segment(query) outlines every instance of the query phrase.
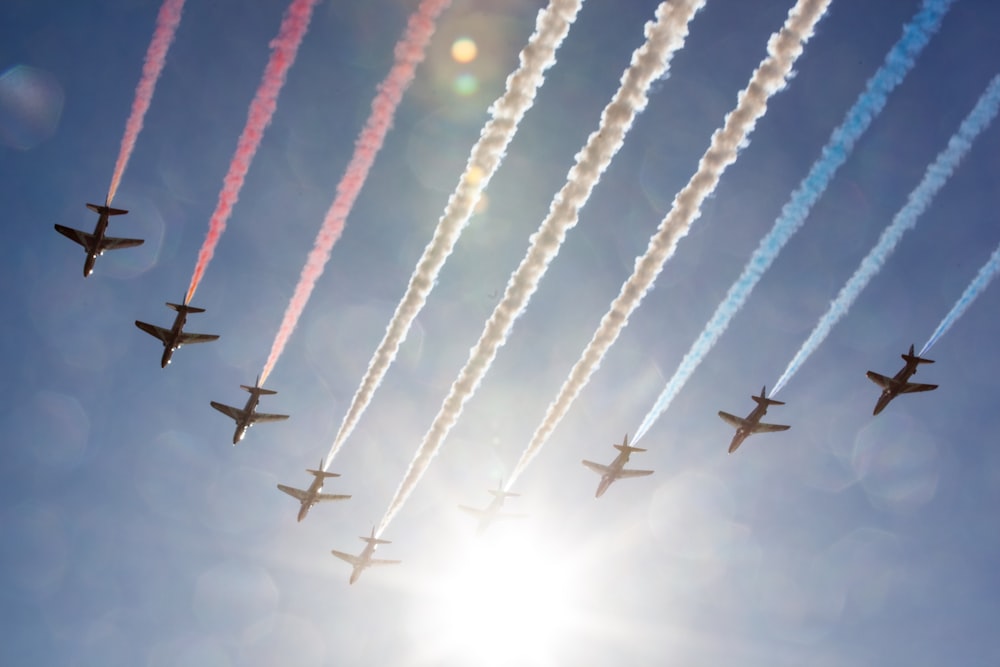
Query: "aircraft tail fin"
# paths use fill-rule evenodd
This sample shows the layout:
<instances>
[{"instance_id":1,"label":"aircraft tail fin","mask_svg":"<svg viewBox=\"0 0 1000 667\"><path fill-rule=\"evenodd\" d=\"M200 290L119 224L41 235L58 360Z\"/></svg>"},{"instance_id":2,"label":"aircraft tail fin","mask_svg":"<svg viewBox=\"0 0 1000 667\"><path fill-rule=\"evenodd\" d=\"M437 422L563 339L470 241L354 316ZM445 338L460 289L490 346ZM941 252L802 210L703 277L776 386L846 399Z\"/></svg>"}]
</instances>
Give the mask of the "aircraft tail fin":
<instances>
[{"instance_id":1,"label":"aircraft tail fin","mask_svg":"<svg viewBox=\"0 0 1000 667\"><path fill-rule=\"evenodd\" d=\"M901 355L902 359L908 364L917 364L915 365L930 363L935 363L933 360L922 358L914 354L914 345L911 345L908 353Z\"/></svg>"},{"instance_id":2,"label":"aircraft tail fin","mask_svg":"<svg viewBox=\"0 0 1000 667\"><path fill-rule=\"evenodd\" d=\"M761 395L757 396L752 396L753 400L760 405L768 406L775 405L783 405L786 403L770 398L766 398L766 387L762 387Z\"/></svg>"},{"instance_id":3,"label":"aircraft tail fin","mask_svg":"<svg viewBox=\"0 0 1000 667\"><path fill-rule=\"evenodd\" d=\"M104 206L88 203L85 205L89 209L102 215L105 214L111 216L128 214L127 210L112 208L108 206Z\"/></svg>"},{"instance_id":4,"label":"aircraft tail fin","mask_svg":"<svg viewBox=\"0 0 1000 667\"><path fill-rule=\"evenodd\" d=\"M258 376L254 386L240 385L240 387L251 394L256 393L259 395L273 395L278 393L277 391L266 389L260 386L260 376ZM322 468L322 463L320 467Z\"/></svg>"},{"instance_id":5,"label":"aircraft tail fin","mask_svg":"<svg viewBox=\"0 0 1000 667\"><path fill-rule=\"evenodd\" d=\"M186 304L178 304L167 302L166 306L178 312L191 313L200 313L205 312L205 308L199 308L190 306Z\"/></svg>"}]
</instances>

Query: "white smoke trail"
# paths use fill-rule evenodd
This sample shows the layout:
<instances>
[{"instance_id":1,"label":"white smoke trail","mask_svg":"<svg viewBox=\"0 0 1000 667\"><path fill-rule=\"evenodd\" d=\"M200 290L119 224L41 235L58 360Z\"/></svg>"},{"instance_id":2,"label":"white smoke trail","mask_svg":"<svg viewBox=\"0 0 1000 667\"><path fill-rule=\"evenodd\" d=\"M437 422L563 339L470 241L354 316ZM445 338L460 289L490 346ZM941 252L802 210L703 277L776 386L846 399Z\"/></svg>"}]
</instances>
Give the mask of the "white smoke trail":
<instances>
[{"instance_id":1,"label":"white smoke trail","mask_svg":"<svg viewBox=\"0 0 1000 667\"><path fill-rule=\"evenodd\" d=\"M507 79L505 93L490 107L491 115L470 155L455 192L451 196L431 240L425 249L410 279L406 292L398 305L383 337L354 396L324 463L324 470L328 467L355 427L393 361L414 320L423 307L442 267L452 251L480 198L482 192L497 169L524 115L533 104L538 89L543 83L545 71L554 64L556 51L565 38L582 5L583 0L552 0L548 7L539 12L535 30L520 55L520 65Z\"/></svg>"},{"instance_id":2,"label":"white smoke trail","mask_svg":"<svg viewBox=\"0 0 1000 667\"><path fill-rule=\"evenodd\" d=\"M646 42L633 53L631 64L622 77L622 83L609 105L603 110L598 130L591 134L585 146L577 156L566 183L551 203L549 213L539 229L531 238L528 252L510 279L503 297L487 322L484 330L425 436L377 530L381 534L412 492L460 414L465 402L471 397L507 336L516 317L522 312L551 261L558 252L568 230L577 224L579 209L586 203L592 189L619 149L637 113L645 107L649 85L665 73L672 56L683 44L688 32L688 23L706 0L674 0L659 4L655 20L645 26Z\"/></svg>"},{"instance_id":3,"label":"white smoke trail","mask_svg":"<svg viewBox=\"0 0 1000 667\"><path fill-rule=\"evenodd\" d=\"M918 356L924 356L937 341L964 313L967 309L989 284L1000 270L1000 246L998 246L987 261L981 268L976 276L950 310L923 347Z\"/></svg>"},{"instance_id":4,"label":"white smoke trail","mask_svg":"<svg viewBox=\"0 0 1000 667\"><path fill-rule=\"evenodd\" d=\"M510 489L544 445L619 335L670 257L674 254L677 244L700 214L700 208L705 198L714 191L724 170L737 159L739 149L745 145L758 120L766 111L769 98L785 87L793 66L813 32L816 24L825 13L832 0L800 0L790 11L782 28L768 41L768 55L754 72L747 87L739 93L737 106L726 118L723 126L713 134L710 146L699 162L698 170L675 198L671 209L651 238L646 253L636 260L634 272L624 284L582 355L575 365L517 463L505 487Z\"/></svg>"}]
</instances>

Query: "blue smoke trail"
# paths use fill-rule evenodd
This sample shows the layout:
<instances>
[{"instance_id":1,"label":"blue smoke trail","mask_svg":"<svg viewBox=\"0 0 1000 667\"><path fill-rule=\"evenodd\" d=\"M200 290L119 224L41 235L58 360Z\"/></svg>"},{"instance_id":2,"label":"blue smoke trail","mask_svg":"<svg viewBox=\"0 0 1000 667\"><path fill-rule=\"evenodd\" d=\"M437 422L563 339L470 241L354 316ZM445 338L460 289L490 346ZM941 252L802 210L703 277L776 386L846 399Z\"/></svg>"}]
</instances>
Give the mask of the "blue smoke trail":
<instances>
[{"instance_id":1,"label":"blue smoke trail","mask_svg":"<svg viewBox=\"0 0 1000 667\"><path fill-rule=\"evenodd\" d=\"M1000 268L1000 246L998 246L989 259L963 293L923 347L918 356L923 356L952 325L963 315L965 311L986 287L995 276Z\"/></svg>"},{"instance_id":2,"label":"blue smoke trail","mask_svg":"<svg viewBox=\"0 0 1000 667\"><path fill-rule=\"evenodd\" d=\"M733 284L701 334L688 352L638 429L634 442L639 441L665 410L727 327L732 318L745 302L753 288L789 239L802 225L809 212L853 149L856 143L885 105L888 95L903 79L913 66L917 57L938 29L954 0L924 0L920 10L904 28L902 36L889 52L880 68L871 78L840 126L834 130L820 157L786 204L771 230L761 242L737 281Z\"/></svg>"},{"instance_id":3,"label":"blue smoke trail","mask_svg":"<svg viewBox=\"0 0 1000 667\"><path fill-rule=\"evenodd\" d=\"M772 396L777 394L825 339L832 328L849 309L865 286L879 271L906 231L912 228L950 177L977 137L996 117L1000 103L1000 75L994 77L970 113L949 141L947 146L927 169L921 182L910 194L906 203L883 232L878 241L842 289L789 364L773 389Z\"/></svg>"}]
</instances>

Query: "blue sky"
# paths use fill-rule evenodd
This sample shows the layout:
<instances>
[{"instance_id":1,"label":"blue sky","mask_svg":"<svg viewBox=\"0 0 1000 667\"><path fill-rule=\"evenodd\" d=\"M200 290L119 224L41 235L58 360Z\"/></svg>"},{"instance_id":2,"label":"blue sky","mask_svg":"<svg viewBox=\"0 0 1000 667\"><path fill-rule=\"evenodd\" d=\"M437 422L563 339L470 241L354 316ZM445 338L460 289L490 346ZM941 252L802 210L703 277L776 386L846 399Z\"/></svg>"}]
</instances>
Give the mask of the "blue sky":
<instances>
[{"instance_id":1,"label":"blue sky","mask_svg":"<svg viewBox=\"0 0 1000 667\"><path fill-rule=\"evenodd\" d=\"M9 239L0 277L7 315L0 326L1 406L0 664L116 665L422 664L730 664L750 665L985 664L1000 657L991 635L998 608L1000 457L995 445L1000 288L989 288L934 348L916 380L941 385L936 392L903 397L872 418L878 389L863 372L896 373L906 347L923 343L1000 241L994 219L1000 128L989 128L843 320L788 385L768 419L793 425L789 432L751 437L734 455L725 454L732 432L715 412L749 413L751 393L772 384L997 71L999 8L983 0L958 0L935 37L712 352L645 438L631 464L657 474L615 484L599 501L592 498L598 481L578 460L610 461L623 433L636 427L919 3L836 0L779 94L645 301L519 486L510 510L531 515L474 539L474 525L455 505L477 505L511 468L626 276L783 21L791 2L709 0L569 237L423 482L389 528L380 555L405 561L346 585L350 569L328 550L354 551L383 513L411 457L579 150L613 92L656 2L586 3L541 91L373 403L335 461L328 491L353 494L351 501L317 507L298 525L296 503L273 488L277 482L299 486L328 449L358 382L487 116L532 29L538 2L457 0L441 17L439 29L306 312L273 374L262 409L292 414L286 423L257 426L233 449L232 422L209 408L210 399L241 406L270 344L413 2L319 3L230 223L195 298L189 330L221 335L219 342L180 349L168 369L159 369L160 346L132 325L135 318L167 326L174 314L161 304L181 299L286 2L189 1L115 204L131 212L111 221L111 234L146 238L142 248L109 253L82 279L83 252L51 229L53 222L89 230L95 218L83 205L104 198L159 2L12 0L0 12L0 179ZM448 49L459 36L476 40L480 56L468 67L453 63ZM473 74L478 89L463 95L453 81Z\"/></svg>"}]
</instances>

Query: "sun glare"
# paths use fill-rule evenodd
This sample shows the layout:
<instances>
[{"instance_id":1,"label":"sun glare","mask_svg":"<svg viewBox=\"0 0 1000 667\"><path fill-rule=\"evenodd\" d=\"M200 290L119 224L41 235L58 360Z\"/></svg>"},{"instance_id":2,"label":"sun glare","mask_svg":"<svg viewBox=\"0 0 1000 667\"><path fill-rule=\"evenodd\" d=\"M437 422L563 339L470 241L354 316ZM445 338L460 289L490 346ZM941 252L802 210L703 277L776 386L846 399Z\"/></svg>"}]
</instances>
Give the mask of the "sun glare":
<instances>
[{"instance_id":1,"label":"sun glare","mask_svg":"<svg viewBox=\"0 0 1000 667\"><path fill-rule=\"evenodd\" d=\"M457 555L452 567L436 584L431 608L422 610L418 625L431 661L454 659L460 663L486 666L515 664L528 666L554 664L561 645L571 638L574 624L574 568L544 545L515 535L489 532Z\"/></svg>"}]
</instances>

